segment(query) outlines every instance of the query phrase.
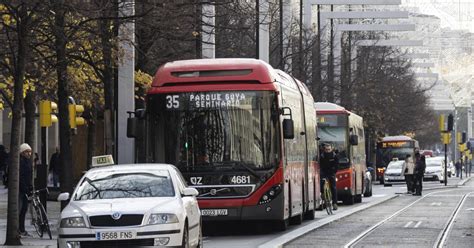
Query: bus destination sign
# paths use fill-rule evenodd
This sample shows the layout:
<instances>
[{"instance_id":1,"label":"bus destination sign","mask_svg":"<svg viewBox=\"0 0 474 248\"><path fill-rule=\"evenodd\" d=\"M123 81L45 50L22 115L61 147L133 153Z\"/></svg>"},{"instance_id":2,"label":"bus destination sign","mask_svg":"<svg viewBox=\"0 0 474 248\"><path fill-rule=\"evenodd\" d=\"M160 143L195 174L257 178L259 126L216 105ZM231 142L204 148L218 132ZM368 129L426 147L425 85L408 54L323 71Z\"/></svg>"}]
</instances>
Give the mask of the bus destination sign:
<instances>
[{"instance_id":1,"label":"bus destination sign","mask_svg":"<svg viewBox=\"0 0 474 248\"><path fill-rule=\"evenodd\" d=\"M205 109L222 109L236 107L243 108L247 108L256 107L256 100L257 92L191 92L187 93L168 95L165 96L165 106L167 110L182 110Z\"/></svg>"},{"instance_id":2,"label":"bus destination sign","mask_svg":"<svg viewBox=\"0 0 474 248\"><path fill-rule=\"evenodd\" d=\"M386 142L382 142L382 148L403 148L410 147L410 142L406 141L388 141Z\"/></svg>"}]
</instances>

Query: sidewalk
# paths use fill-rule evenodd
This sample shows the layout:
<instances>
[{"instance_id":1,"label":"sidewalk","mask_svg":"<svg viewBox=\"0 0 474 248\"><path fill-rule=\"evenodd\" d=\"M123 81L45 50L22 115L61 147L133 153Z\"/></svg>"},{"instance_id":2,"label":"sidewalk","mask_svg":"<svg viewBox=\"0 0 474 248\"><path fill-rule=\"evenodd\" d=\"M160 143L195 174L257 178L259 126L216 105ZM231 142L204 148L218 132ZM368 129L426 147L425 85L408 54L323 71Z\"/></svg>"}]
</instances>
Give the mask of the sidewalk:
<instances>
[{"instance_id":1,"label":"sidewalk","mask_svg":"<svg viewBox=\"0 0 474 248\"><path fill-rule=\"evenodd\" d=\"M40 238L37 234L34 228L31 224L30 214L28 210L26 218L25 224L27 232L34 237L26 237L21 239L22 247L40 248L47 247L57 247L56 241L57 237L57 232L59 215L60 211L60 202L48 201L47 204L47 212L51 230L52 232L52 240L50 240L47 234L44 234L43 238ZM4 188L4 186L0 184L0 247L17 247L15 246L4 246L6 234L7 224L7 212L8 190Z\"/></svg>"}]
</instances>

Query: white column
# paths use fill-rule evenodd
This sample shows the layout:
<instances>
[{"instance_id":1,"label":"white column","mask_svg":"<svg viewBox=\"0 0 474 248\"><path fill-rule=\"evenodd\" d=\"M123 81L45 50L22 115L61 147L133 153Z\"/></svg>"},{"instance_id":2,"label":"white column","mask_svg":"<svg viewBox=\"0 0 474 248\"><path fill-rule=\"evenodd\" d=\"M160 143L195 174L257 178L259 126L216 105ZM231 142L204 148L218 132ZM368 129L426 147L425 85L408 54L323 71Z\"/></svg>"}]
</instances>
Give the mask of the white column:
<instances>
[{"instance_id":1,"label":"white column","mask_svg":"<svg viewBox=\"0 0 474 248\"><path fill-rule=\"evenodd\" d=\"M120 40L119 47L123 52L124 56L118 65L118 85L116 94L118 94L117 115L117 144L117 158L116 162L121 164L134 162L134 139L126 137L127 121L128 116L127 111L134 111L135 107L134 96L134 60L135 56L134 51L135 24L134 21L130 21L120 26L118 35ZM119 10L119 16L132 16L135 12L135 4L134 0L125 0L120 3Z\"/></svg>"},{"instance_id":2,"label":"white column","mask_svg":"<svg viewBox=\"0 0 474 248\"><path fill-rule=\"evenodd\" d=\"M203 22L201 35L202 53L202 58L215 58L215 4L208 1L202 4L202 22Z\"/></svg>"},{"instance_id":3,"label":"white column","mask_svg":"<svg viewBox=\"0 0 474 248\"><path fill-rule=\"evenodd\" d=\"M258 45L259 47L258 52L259 50L258 58L268 63L269 63L269 51L270 47L269 42L269 11L268 13L269 7L269 1L267 0L260 0L259 11L259 30Z\"/></svg>"}]
</instances>

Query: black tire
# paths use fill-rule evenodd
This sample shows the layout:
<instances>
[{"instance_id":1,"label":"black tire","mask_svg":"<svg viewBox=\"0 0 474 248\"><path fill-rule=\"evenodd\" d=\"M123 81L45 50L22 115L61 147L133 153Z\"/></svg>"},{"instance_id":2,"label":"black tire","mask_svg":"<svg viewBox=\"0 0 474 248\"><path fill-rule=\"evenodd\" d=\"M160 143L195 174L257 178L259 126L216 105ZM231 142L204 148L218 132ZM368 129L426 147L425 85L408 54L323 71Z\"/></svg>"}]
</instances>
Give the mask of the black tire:
<instances>
[{"instance_id":1,"label":"black tire","mask_svg":"<svg viewBox=\"0 0 474 248\"><path fill-rule=\"evenodd\" d=\"M315 210L313 209L311 210L307 210L309 211L305 212L304 219L307 220L314 220L315 218Z\"/></svg>"},{"instance_id":2,"label":"black tire","mask_svg":"<svg viewBox=\"0 0 474 248\"><path fill-rule=\"evenodd\" d=\"M202 221L200 221L199 237L198 241L197 248L202 248L203 246L203 238L202 225Z\"/></svg>"},{"instance_id":3,"label":"black tire","mask_svg":"<svg viewBox=\"0 0 474 248\"><path fill-rule=\"evenodd\" d=\"M303 221L303 213L301 213L297 215L290 218L290 224L295 225L300 225Z\"/></svg>"},{"instance_id":4,"label":"black tire","mask_svg":"<svg viewBox=\"0 0 474 248\"><path fill-rule=\"evenodd\" d=\"M183 230L182 243L181 247L183 248L187 248L191 247L189 245L189 233L187 221L186 220Z\"/></svg>"},{"instance_id":5,"label":"black tire","mask_svg":"<svg viewBox=\"0 0 474 248\"><path fill-rule=\"evenodd\" d=\"M39 207L37 206L32 205L30 209L31 216L32 220L32 223L39 237L43 238L43 219L42 214Z\"/></svg>"},{"instance_id":6,"label":"black tire","mask_svg":"<svg viewBox=\"0 0 474 248\"><path fill-rule=\"evenodd\" d=\"M352 195L349 195L345 197L344 196L343 203L346 205L353 205L354 203L354 195L350 194Z\"/></svg>"},{"instance_id":7,"label":"black tire","mask_svg":"<svg viewBox=\"0 0 474 248\"><path fill-rule=\"evenodd\" d=\"M43 221L43 226L42 224L43 230L44 232L45 230L48 234L50 240L52 240L52 236L48 219L46 212L43 205L41 203L39 206L42 213L42 216L44 216Z\"/></svg>"},{"instance_id":8,"label":"black tire","mask_svg":"<svg viewBox=\"0 0 474 248\"><path fill-rule=\"evenodd\" d=\"M358 194L354 196L354 202L357 203L361 203L362 201L362 194Z\"/></svg>"},{"instance_id":9,"label":"black tire","mask_svg":"<svg viewBox=\"0 0 474 248\"><path fill-rule=\"evenodd\" d=\"M289 224L289 220L287 219L283 220L276 221L274 228L276 231L286 231L288 228Z\"/></svg>"}]
</instances>

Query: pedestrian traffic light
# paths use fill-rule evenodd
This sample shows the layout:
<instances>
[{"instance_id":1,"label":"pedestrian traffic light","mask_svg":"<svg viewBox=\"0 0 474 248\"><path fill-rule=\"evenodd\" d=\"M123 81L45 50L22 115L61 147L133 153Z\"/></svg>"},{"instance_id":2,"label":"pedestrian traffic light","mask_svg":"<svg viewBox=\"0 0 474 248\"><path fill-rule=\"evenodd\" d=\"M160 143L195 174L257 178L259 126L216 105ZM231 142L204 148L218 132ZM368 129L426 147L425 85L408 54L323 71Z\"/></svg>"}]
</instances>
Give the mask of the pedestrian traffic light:
<instances>
[{"instance_id":1,"label":"pedestrian traffic light","mask_svg":"<svg viewBox=\"0 0 474 248\"><path fill-rule=\"evenodd\" d=\"M449 114L448 116L447 131L449 131L449 132L453 130L454 122L454 118L452 114Z\"/></svg>"},{"instance_id":2,"label":"pedestrian traffic light","mask_svg":"<svg viewBox=\"0 0 474 248\"><path fill-rule=\"evenodd\" d=\"M40 120L40 127L49 127L53 124L51 123L55 123L59 120L55 114L57 110L57 104L54 102L47 100L41 100L39 104Z\"/></svg>"},{"instance_id":3,"label":"pedestrian traffic light","mask_svg":"<svg viewBox=\"0 0 474 248\"><path fill-rule=\"evenodd\" d=\"M72 129L76 129L77 127L78 126L87 124L84 118L82 117L81 116L84 111L84 105L70 104L68 105L69 113L69 120L70 128Z\"/></svg>"}]
</instances>

